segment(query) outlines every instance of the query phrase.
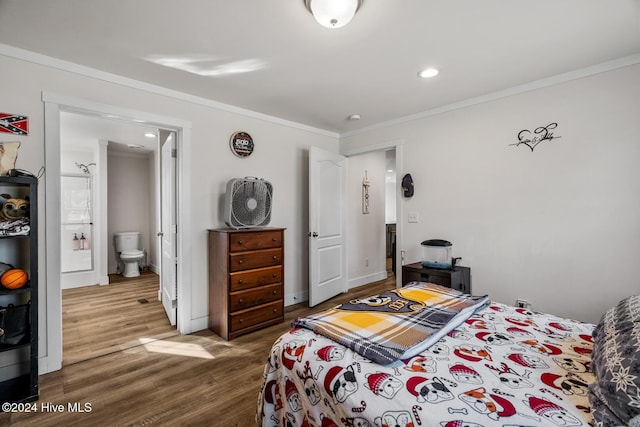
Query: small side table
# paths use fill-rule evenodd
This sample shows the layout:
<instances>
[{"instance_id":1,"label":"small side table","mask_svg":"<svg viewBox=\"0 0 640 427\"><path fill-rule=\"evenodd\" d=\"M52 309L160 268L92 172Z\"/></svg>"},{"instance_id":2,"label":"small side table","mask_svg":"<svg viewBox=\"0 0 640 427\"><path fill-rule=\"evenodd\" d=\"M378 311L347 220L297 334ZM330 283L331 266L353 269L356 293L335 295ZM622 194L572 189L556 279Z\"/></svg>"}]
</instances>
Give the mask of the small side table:
<instances>
[{"instance_id":1,"label":"small side table","mask_svg":"<svg viewBox=\"0 0 640 427\"><path fill-rule=\"evenodd\" d=\"M470 267L457 266L452 269L437 269L424 267L420 261L416 263L408 264L402 266L402 278L403 286L410 282L415 281L429 282L444 286L470 294L471 288Z\"/></svg>"}]
</instances>

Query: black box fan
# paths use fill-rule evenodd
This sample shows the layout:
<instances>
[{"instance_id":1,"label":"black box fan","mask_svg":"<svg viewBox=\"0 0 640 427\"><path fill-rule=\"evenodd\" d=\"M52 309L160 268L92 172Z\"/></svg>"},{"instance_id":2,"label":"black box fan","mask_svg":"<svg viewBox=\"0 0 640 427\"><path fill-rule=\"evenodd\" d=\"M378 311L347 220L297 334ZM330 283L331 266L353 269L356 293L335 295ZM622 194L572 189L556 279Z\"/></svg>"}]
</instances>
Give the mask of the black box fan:
<instances>
[{"instance_id":1,"label":"black box fan","mask_svg":"<svg viewBox=\"0 0 640 427\"><path fill-rule=\"evenodd\" d=\"M240 228L263 227L269 224L271 217L272 198L273 190L271 183L263 179L252 177L246 177L244 178L235 178L228 181L226 189L225 200L225 221L228 226L238 229Z\"/></svg>"}]
</instances>

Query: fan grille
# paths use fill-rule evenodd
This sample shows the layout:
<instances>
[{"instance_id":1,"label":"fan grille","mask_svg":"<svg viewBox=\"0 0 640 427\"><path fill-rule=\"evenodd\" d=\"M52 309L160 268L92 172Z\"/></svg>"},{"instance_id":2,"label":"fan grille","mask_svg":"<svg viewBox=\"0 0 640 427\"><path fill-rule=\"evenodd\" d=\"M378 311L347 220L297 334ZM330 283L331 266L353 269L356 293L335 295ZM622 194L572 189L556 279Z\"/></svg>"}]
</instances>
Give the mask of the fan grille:
<instances>
[{"instance_id":1,"label":"fan grille","mask_svg":"<svg viewBox=\"0 0 640 427\"><path fill-rule=\"evenodd\" d=\"M270 222L272 199L272 185L263 179L236 179L231 186L230 191L230 208L228 222L229 225L235 227L248 227L265 226Z\"/></svg>"}]
</instances>

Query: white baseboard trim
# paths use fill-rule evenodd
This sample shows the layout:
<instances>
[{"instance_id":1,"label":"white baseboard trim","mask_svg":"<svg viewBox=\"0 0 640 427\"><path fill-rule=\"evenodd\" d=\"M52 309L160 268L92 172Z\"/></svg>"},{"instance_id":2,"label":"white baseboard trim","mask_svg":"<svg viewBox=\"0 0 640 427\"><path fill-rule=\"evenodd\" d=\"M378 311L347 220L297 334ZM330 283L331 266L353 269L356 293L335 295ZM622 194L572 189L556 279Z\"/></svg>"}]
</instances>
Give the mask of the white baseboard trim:
<instances>
[{"instance_id":1,"label":"white baseboard trim","mask_svg":"<svg viewBox=\"0 0 640 427\"><path fill-rule=\"evenodd\" d=\"M351 279L348 282L348 289L351 289L360 286L368 284L374 282L387 279L388 277L387 271L384 271L376 273Z\"/></svg>"},{"instance_id":2,"label":"white baseboard trim","mask_svg":"<svg viewBox=\"0 0 640 427\"><path fill-rule=\"evenodd\" d=\"M160 270L158 265L153 264L149 264L148 266L153 273L160 275Z\"/></svg>"}]
</instances>

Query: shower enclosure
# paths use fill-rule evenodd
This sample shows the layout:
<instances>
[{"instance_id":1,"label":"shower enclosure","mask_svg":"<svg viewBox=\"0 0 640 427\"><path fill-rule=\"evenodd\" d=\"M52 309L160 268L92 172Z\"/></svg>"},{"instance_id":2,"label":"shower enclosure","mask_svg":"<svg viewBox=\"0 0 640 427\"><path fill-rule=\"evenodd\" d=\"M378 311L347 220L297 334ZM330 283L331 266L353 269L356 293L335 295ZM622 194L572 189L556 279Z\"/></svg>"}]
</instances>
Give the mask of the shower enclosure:
<instances>
[{"instance_id":1,"label":"shower enclosure","mask_svg":"<svg viewBox=\"0 0 640 427\"><path fill-rule=\"evenodd\" d=\"M92 197L93 182L91 174L63 174L61 178L61 269L63 276L76 273L93 273L94 269L93 242L93 210ZM87 275L88 285L96 284L94 274Z\"/></svg>"}]
</instances>

